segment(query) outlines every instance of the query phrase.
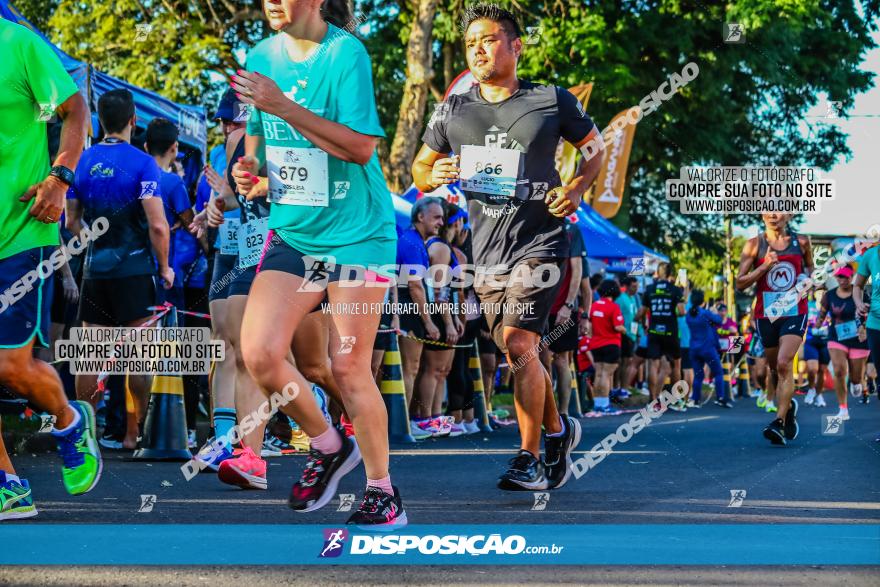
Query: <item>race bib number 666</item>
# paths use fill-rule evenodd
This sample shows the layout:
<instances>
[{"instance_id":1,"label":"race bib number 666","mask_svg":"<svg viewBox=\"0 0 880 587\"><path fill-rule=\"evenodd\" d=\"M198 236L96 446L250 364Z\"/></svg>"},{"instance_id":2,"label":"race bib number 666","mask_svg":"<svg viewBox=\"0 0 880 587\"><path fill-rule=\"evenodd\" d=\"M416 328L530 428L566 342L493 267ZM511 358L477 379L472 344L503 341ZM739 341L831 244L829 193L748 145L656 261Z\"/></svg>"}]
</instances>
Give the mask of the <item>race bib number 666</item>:
<instances>
[{"instance_id":1,"label":"race bib number 666","mask_svg":"<svg viewBox=\"0 0 880 587\"><path fill-rule=\"evenodd\" d=\"M501 196L514 197L519 176L521 157L521 152L517 150L469 145L463 145L461 149L461 186L463 190Z\"/></svg>"}]
</instances>

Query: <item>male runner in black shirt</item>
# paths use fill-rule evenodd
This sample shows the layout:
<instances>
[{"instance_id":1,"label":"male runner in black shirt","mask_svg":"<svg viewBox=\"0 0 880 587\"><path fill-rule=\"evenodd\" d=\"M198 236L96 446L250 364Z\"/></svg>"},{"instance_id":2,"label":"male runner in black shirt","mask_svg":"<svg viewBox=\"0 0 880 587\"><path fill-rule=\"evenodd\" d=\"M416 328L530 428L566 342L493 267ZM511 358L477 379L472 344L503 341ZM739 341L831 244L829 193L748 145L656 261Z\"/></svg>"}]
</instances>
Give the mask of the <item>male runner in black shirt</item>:
<instances>
[{"instance_id":1,"label":"male runner in black shirt","mask_svg":"<svg viewBox=\"0 0 880 587\"><path fill-rule=\"evenodd\" d=\"M655 274L655 282L647 287L637 318L639 322L648 313L647 331L648 341L647 359L648 381L652 401L658 398L666 375L674 369L675 362L681 355L677 317L684 314L685 308L682 290L673 284L670 278L672 269L670 263L660 263ZM671 373L675 382L680 379L680 373ZM663 368L661 359L666 359L669 367Z\"/></svg>"},{"instance_id":2,"label":"male runner in black shirt","mask_svg":"<svg viewBox=\"0 0 880 587\"><path fill-rule=\"evenodd\" d=\"M576 419L560 417L553 398L550 377L539 360L541 339L569 251L562 218L578 209L583 195L599 173L601 144L596 127L571 92L555 86L538 84L516 78L516 65L523 48L519 27L511 13L488 3L468 8L463 23L467 64L479 84L463 95L451 96L434 115L423 136L423 144L411 169L417 187L426 192L460 178L469 203L477 277L475 288L496 344L506 353L515 377L514 393L522 447L497 485L505 490L530 490L561 487L571 474L571 452L580 440L580 425ZM563 186L555 167L555 153L561 137L581 149L585 156L572 183ZM544 428L546 470L539 457L542 423ZM479 270L492 268L495 277L480 283Z\"/></svg>"}]
</instances>

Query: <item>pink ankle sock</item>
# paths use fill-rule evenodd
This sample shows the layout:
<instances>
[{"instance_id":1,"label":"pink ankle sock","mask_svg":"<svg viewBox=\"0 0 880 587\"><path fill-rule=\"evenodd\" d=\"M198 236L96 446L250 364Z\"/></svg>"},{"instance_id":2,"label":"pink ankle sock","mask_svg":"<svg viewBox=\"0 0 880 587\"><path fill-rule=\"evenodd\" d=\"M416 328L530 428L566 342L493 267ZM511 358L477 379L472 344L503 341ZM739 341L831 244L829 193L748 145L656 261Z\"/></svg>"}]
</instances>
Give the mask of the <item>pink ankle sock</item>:
<instances>
[{"instance_id":1,"label":"pink ankle sock","mask_svg":"<svg viewBox=\"0 0 880 587\"><path fill-rule=\"evenodd\" d=\"M338 432L332 426L328 426L327 430L319 435L311 439L311 447L324 454L334 454L340 450L342 446L342 441Z\"/></svg>"},{"instance_id":2,"label":"pink ankle sock","mask_svg":"<svg viewBox=\"0 0 880 587\"><path fill-rule=\"evenodd\" d=\"M394 491L391 482L390 475L378 480L367 479L367 487L375 487L380 489L389 495L393 495Z\"/></svg>"}]
</instances>

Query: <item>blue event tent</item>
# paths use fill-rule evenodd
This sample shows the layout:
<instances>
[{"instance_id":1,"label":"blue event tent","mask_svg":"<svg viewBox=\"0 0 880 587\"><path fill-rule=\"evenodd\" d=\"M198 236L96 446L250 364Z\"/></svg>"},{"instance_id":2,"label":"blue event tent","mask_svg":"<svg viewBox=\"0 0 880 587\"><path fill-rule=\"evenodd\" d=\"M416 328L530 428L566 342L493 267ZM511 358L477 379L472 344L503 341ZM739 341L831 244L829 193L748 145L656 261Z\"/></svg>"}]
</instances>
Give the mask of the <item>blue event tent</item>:
<instances>
[{"instance_id":1,"label":"blue event tent","mask_svg":"<svg viewBox=\"0 0 880 587\"><path fill-rule=\"evenodd\" d=\"M108 91L121 88L128 89L133 94L137 111L139 123L145 127L153 118L164 117L179 125L181 149L187 156L184 160L187 177L192 182L201 170L207 141L207 127L206 112L203 107L178 104L155 93L132 85L97 70L89 64L74 59L52 43L42 32L38 30L7 0L0 0L0 16L6 19L24 26L33 31L52 47L86 99L92 112L96 112L98 98ZM93 128L97 131L97 123L94 119Z\"/></svg>"}]
</instances>

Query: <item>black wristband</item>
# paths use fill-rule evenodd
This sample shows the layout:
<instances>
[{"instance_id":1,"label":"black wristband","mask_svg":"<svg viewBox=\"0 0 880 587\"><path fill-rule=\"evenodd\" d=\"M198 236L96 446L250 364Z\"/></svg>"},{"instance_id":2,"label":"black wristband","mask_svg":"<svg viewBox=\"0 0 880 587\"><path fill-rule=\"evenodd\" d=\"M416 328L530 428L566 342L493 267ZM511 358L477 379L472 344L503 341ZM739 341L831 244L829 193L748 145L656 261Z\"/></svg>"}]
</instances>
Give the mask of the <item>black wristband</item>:
<instances>
[{"instance_id":1,"label":"black wristband","mask_svg":"<svg viewBox=\"0 0 880 587\"><path fill-rule=\"evenodd\" d=\"M51 168L49 175L57 178L69 186L73 184L75 177L74 172L68 168L60 165L56 165Z\"/></svg>"}]
</instances>

